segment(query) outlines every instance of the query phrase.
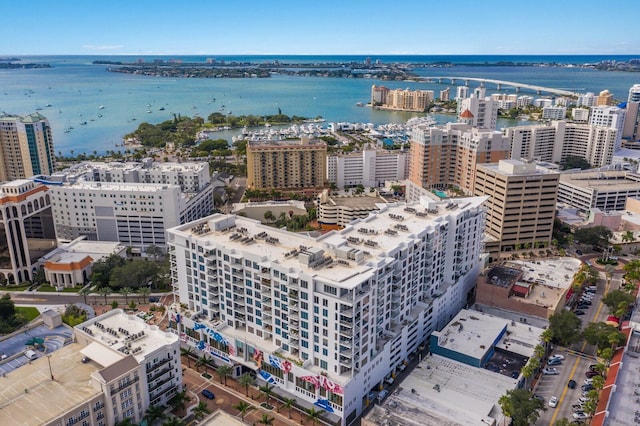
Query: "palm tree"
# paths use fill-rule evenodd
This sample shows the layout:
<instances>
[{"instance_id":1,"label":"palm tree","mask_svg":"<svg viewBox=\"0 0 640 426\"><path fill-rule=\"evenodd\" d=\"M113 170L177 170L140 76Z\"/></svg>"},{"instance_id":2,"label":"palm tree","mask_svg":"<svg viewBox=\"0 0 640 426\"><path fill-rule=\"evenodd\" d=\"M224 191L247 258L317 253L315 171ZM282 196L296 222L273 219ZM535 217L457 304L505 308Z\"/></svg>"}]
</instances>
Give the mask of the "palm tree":
<instances>
[{"instance_id":1,"label":"palm tree","mask_svg":"<svg viewBox=\"0 0 640 426\"><path fill-rule=\"evenodd\" d=\"M274 417L270 417L266 414L264 414L263 413L262 418L257 422L266 425L273 425L273 423L275 419Z\"/></svg>"},{"instance_id":2,"label":"palm tree","mask_svg":"<svg viewBox=\"0 0 640 426\"><path fill-rule=\"evenodd\" d=\"M125 287L121 288L120 292L125 298L125 304L128 304L128 295L132 293L133 289L130 287Z\"/></svg>"},{"instance_id":3,"label":"palm tree","mask_svg":"<svg viewBox=\"0 0 640 426\"><path fill-rule=\"evenodd\" d=\"M288 409L288 418L291 419L291 410L294 405L296 401L296 399L292 398L284 398L283 401L283 407Z\"/></svg>"},{"instance_id":4,"label":"palm tree","mask_svg":"<svg viewBox=\"0 0 640 426\"><path fill-rule=\"evenodd\" d=\"M176 410L184 410L186 406L186 404L192 399L187 395L186 390L182 390L184 391L178 392L171 398L170 403L172 407Z\"/></svg>"},{"instance_id":5,"label":"palm tree","mask_svg":"<svg viewBox=\"0 0 640 426\"><path fill-rule=\"evenodd\" d=\"M85 286L78 291L78 294L82 295L84 299L84 304L87 304L87 295L91 292L91 288L89 286Z\"/></svg>"},{"instance_id":6,"label":"palm tree","mask_svg":"<svg viewBox=\"0 0 640 426\"><path fill-rule=\"evenodd\" d=\"M270 398L273 393L273 386L270 386L268 383L263 386L259 387L259 389L265 397L266 399L266 404L269 405Z\"/></svg>"},{"instance_id":7,"label":"palm tree","mask_svg":"<svg viewBox=\"0 0 640 426\"><path fill-rule=\"evenodd\" d=\"M207 373L208 373L207 367L209 362L211 358L209 357L205 354L204 354L196 360L196 368L199 373L199 368L200 366L204 366L205 367L204 372Z\"/></svg>"},{"instance_id":8,"label":"palm tree","mask_svg":"<svg viewBox=\"0 0 640 426\"><path fill-rule=\"evenodd\" d=\"M193 409L193 413L196 419L200 420L206 416L206 414L209 414L210 412L206 403L206 402L202 401L194 408Z\"/></svg>"},{"instance_id":9,"label":"palm tree","mask_svg":"<svg viewBox=\"0 0 640 426\"><path fill-rule=\"evenodd\" d=\"M164 410L165 412L166 407L159 405L150 405L147 409L145 413L144 418L148 425L152 426L156 420L163 420L165 417Z\"/></svg>"},{"instance_id":10,"label":"palm tree","mask_svg":"<svg viewBox=\"0 0 640 426\"><path fill-rule=\"evenodd\" d=\"M251 407L252 406L248 403L244 401L240 401L239 403L233 406L233 408L237 409L240 413L242 421L244 421L244 417L248 411Z\"/></svg>"},{"instance_id":11,"label":"palm tree","mask_svg":"<svg viewBox=\"0 0 640 426\"><path fill-rule=\"evenodd\" d=\"M185 347L181 347L180 352L181 350L181 355L185 356L187 360L188 366L189 369L190 367L191 355L195 354L194 353L193 348L190 346Z\"/></svg>"},{"instance_id":12,"label":"palm tree","mask_svg":"<svg viewBox=\"0 0 640 426\"><path fill-rule=\"evenodd\" d=\"M99 289L99 293L104 296L105 304L106 306L107 302L107 296L111 293L111 289L108 287L103 287Z\"/></svg>"},{"instance_id":13,"label":"palm tree","mask_svg":"<svg viewBox=\"0 0 640 426\"><path fill-rule=\"evenodd\" d=\"M634 232L632 231L626 231L622 236L622 241L625 242L633 242L635 239Z\"/></svg>"},{"instance_id":14,"label":"palm tree","mask_svg":"<svg viewBox=\"0 0 640 426\"><path fill-rule=\"evenodd\" d=\"M184 426L186 423L178 418L176 417L170 417L170 418L166 420L161 424L164 426Z\"/></svg>"},{"instance_id":15,"label":"palm tree","mask_svg":"<svg viewBox=\"0 0 640 426\"><path fill-rule=\"evenodd\" d=\"M149 288L145 287L141 287L138 289L138 293L143 302L138 301L140 302L138 303L143 303L147 301L149 296L151 292Z\"/></svg>"},{"instance_id":16,"label":"palm tree","mask_svg":"<svg viewBox=\"0 0 640 426\"><path fill-rule=\"evenodd\" d=\"M229 377L233 375L233 368L230 366L226 365L222 365L218 367L216 371L220 378L220 382L223 383L224 380L225 387L227 384L227 377Z\"/></svg>"},{"instance_id":17,"label":"palm tree","mask_svg":"<svg viewBox=\"0 0 640 426\"><path fill-rule=\"evenodd\" d=\"M116 421L115 426L135 426L135 424L131 418L129 417L127 417L122 420L123 421L117 422Z\"/></svg>"},{"instance_id":18,"label":"palm tree","mask_svg":"<svg viewBox=\"0 0 640 426\"><path fill-rule=\"evenodd\" d=\"M254 384L254 379L250 374L246 373L244 374L238 378L238 382L240 385L245 387L245 396L249 397L248 396L248 394L249 386Z\"/></svg>"},{"instance_id":19,"label":"palm tree","mask_svg":"<svg viewBox=\"0 0 640 426\"><path fill-rule=\"evenodd\" d=\"M307 414L307 419L312 420L314 426L315 426L317 421L320 417L323 412L324 414L324 410L317 410L313 407L310 408L306 410Z\"/></svg>"}]
</instances>

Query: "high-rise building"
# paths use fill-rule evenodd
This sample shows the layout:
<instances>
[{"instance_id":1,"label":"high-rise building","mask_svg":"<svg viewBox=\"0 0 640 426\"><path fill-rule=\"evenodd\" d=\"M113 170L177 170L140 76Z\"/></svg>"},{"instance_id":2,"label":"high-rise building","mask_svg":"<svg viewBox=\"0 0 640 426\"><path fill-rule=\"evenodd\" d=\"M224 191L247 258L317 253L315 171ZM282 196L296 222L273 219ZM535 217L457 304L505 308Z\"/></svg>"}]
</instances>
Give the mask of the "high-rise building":
<instances>
[{"instance_id":1,"label":"high-rise building","mask_svg":"<svg viewBox=\"0 0 640 426\"><path fill-rule=\"evenodd\" d=\"M43 116L37 113L23 116L2 114L0 118L0 181L9 181L27 178L35 175L53 173L55 166L55 153L52 132L48 120Z\"/></svg>"},{"instance_id":2,"label":"high-rise building","mask_svg":"<svg viewBox=\"0 0 640 426\"><path fill-rule=\"evenodd\" d=\"M604 89L606 90L601 91L598 96L596 100L596 106L609 106L613 104L613 96L614 95L609 92L609 90Z\"/></svg>"},{"instance_id":3,"label":"high-rise building","mask_svg":"<svg viewBox=\"0 0 640 426\"><path fill-rule=\"evenodd\" d=\"M327 185L326 175L327 147L325 142L315 139L302 138L301 140L291 140L260 142L248 142L247 147L247 187L254 189L274 189L295 192L318 192Z\"/></svg>"},{"instance_id":4,"label":"high-rise building","mask_svg":"<svg viewBox=\"0 0 640 426\"><path fill-rule=\"evenodd\" d=\"M456 89L456 99L467 98L469 95L469 87L467 86L457 86Z\"/></svg>"},{"instance_id":5,"label":"high-rise building","mask_svg":"<svg viewBox=\"0 0 640 426\"><path fill-rule=\"evenodd\" d=\"M339 188L355 186L360 184L366 187L378 187L383 186L385 181L406 179L408 175L409 152L403 149L386 151L369 146L365 146L361 152L331 155L327 157L327 179Z\"/></svg>"},{"instance_id":6,"label":"high-rise building","mask_svg":"<svg viewBox=\"0 0 640 426\"><path fill-rule=\"evenodd\" d=\"M0 278L5 282L11 284L18 284L32 280L36 267L37 259L56 248L56 244L50 194L46 186L29 180L17 180L0 185L0 252L1 256L0 265Z\"/></svg>"},{"instance_id":7,"label":"high-rise building","mask_svg":"<svg viewBox=\"0 0 640 426\"><path fill-rule=\"evenodd\" d=\"M572 120L577 123L587 123L589 119L590 109L586 108L573 108L571 112L572 116Z\"/></svg>"},{"instance_id":8,"label":"high-rise building","mask_svg":"<svg viewBox=\"0 0 640 426\"><path fill-rule=\"evenodd\" d=\"M634 84L629 90L629 94L627 104L624 128L622 138L634 141L640 140L640 84Z\"/></svg>"},{"instance_id":9,"label":"high-rise building","mask_svg":"<svg viewBox=\"0 0 640 426\"><path fill-rule=\"evenodd\" d=\"M401 369L411 353L424 343L432 331L440 329L469 301L482 264L484 196L438 202L424 200L419 204L387 206L363 220L356 220L341 231L334 231L315 238L269 227L247 218L218 214L168 230L174 291L180 302L170 306L169 330L179 335L183 342L213 357L216 363L237 366L235 374L254 369L261 379L277 387L277 393L320 406L333 424L348 425L363 411L370 391Z\"/></svg>"},{"instance_id":10,"label":"high-rise building","mask_svg":"<svg viewBox=\"0 0 640 426\"><path fill-rule=\"evenodd\" d=\"M509 255L508 253L521 250L534 251L547 248L551 242L559 178L559 174L538 167L533 163L527 163L517 160L502 160L495 164L478 164L476 171L475 187L475 196L488 196L487 207L486 232L490 238L486 244L486 249L494 259Z\"/></svg>"},{"instance_id":11,"label":"high-rise building","mask_svg":"<svg viewBox=\"0 0 640 426\"><path fill-rule=\"evenodd\" d=\"M479 97L475 91L474 94L467 98L459 99L458 104L459 115L463 113L465 110L469 110L473 116L473 127L492 130L496 129L498 107L498 103L489 97Z\"/></svg>"},{"instance_id":12,"label":"high-rise building","mask_svg":"<svg viewBox=\"0 0 640 426\"><path fill-rule=\"evenodd\" d=\"M640 84L635 84L629 89L628 102L640 102Z\"/></svg>"},{"instance_id":13,"label":"high-rise building","mask_svg":"<svg viewBox=\"0 0 640 426\"><path fill-rule=\"evenodd\" d=\"M440 91L440 97L439 95L440 101L441 101L445 102L450 100L450 88L448 87L445 89Z\"/></svg>"},{"instance_id":14,"label":"high-rise building","mask_svg":"<svg viewBox=\"0 0 640 426\"><path fill-rule=\"evenodd\" d=\"M548 124L509 127L502 129L505 135L511 142L511 153L510 158L544 162L561 163L571 156L586 159L593 167L600 167L611 163L615 145L617 130L612 127L603 127L574 123L568 123L564 121L553 121Z\"/></svg>"},{"instance_id":15,"label":"high-rise building","mask_svg":"<svg viewBox=\"0 0 640 426\"><path fill-rule=\"evenodd\" d=\"M625 110L616 106L596 106L591 108L589 123L594 126L616 128L616 136L614 150L620 148L624 128L625 118Z\"/></svg>"},{"instance_id":16,"label":"high-rise building","mask_svg":"<svg viewBox=\"0 0 640 426\"><path fill-rule=\"evenodd\" d=\"M578 97L577 101L577 105L578 107L583 106L589 107L597 105L596 104L596 98L595 94L591 92L587 92L586 94L580 95Z\"/></svg>"},{"instance_id":17,"label":"high-rise building","mask_svg":"<svg viewBox=\"0 0 640 426\"><path fill-rule=\"evenodd\" d=\"M383 86L379 86L373 85L371 91L371 102L372 106L388 109L398 110L415 111L423 112L429 107L434 98L434 92L429 90L389 89Z\"/></svg>"},{"instance_id":18,"label":"high-rise building","mask_svg":"<svg viewBox=\"0 0 640 426\"><path fill-rule=\"evenodd\" d=\"M55 218L55 229L58 240L70 241L85 235L89 240L106 241L117 241L132 247L133 254L141 254L151 245L165 249L165 229L206 216L213 211L213 191L208 170L208 163L156 163L146 161L142 163L110 163L86 162L44 179L35 179L48 184Z\"/></svg>"},{"instance_id":19,"label":"high-rise building","mask_svg":"<svg viewBox=\"0 0 640 426\"><path fill-rule=\"evenodd\" d=\"M409 180L419 187L430 189L445 189L452 185L457 186L468 194L472 193L476 163L493 163L503 159L509 158L510 148L510 141L498 131L483 130L472 127L467 123L449 123L443 126L417 126L412 130L409 167Z\"/></svg>"},{"instance_id":20,"label":"high-rise building","mask_svg":"<svg viewBox=\"0 0 640 426\"><path fill-rule=\"evenodd\" d=\"M554 106L547 106L543 107L542 118L544 120L561 120L565 119L566 115L566 107Z\"/></svg>"}]
</instances>

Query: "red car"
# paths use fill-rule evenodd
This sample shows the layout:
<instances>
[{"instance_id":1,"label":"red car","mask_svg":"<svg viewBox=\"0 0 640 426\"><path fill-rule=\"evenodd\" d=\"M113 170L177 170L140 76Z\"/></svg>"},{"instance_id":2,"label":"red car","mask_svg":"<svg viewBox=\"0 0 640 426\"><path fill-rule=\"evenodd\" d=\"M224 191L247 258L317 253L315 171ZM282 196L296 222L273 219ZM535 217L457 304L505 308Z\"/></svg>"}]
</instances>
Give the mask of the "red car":
<instances>
[{"instance_id":1,"label":"red car","mask_svg":"<svg viewBox=\"0 0 640 426\"><path fill-rule=\"evenodd\" d=\"M587 371L585 374L586 377L589 378L590 378L601 375L598 372L594 371Z\"/></svg>"}]
</instances>

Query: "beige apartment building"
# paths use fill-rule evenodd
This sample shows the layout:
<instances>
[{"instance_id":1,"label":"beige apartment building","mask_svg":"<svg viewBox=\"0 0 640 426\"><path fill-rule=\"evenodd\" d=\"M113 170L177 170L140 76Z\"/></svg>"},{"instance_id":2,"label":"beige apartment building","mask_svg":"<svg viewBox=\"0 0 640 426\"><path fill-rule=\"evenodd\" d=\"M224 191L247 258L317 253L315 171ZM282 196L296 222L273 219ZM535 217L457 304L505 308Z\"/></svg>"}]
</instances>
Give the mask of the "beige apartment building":
<instances>
[{"instance_id":1,"label":"beige apartment building","mask_svg":"<svg viewBox=\"0 0 640 426\"><path fill-rule=\"evenodd\" d=\"M425 90L392 89L382 86L373 85L371 91L371 105L374 106L389 109L397 110L416 111L423 112L429 107L434 98L434 91Z\"/></svg>"},{"instance_id":2,"label":"beige apartment building","mask_svg":"<svg viewBox=\"0 0 640 426\"><path fill-rule=\"evenodd\" d=\"M326 186L326 175L327 147L325 141L303 138L299 140L291 140L260 142L249 142L247 146L247 187L254 189L275 189L283 191L300 192L307 192L311 190L319 190Z\"/></svg>"},{"instance_id":3,"label":"beige apartment building","mask_svg":"<svg viewBox=\"0 0 640 426\"><path fill-rule=\"evenodd\" d=\"M495 164L477 164L474 192L477 196L488 195L485 231L488 237L486 248L494 260L517 251L535 252L541 249L546 249L551 242L557 194L560 174L538 167L533 163L529 163L518 160L502 160Z\"/></svg>"},{"instance_id":4,"label":"beige apartment building","mask_svg":"<svg viewBox=\"0 0 640 426\"><path fill-rule=\"evenodd\" d=\"M0 117L0 181L8 181L27 178L36 175L53 173L55 166L55 153L51 128L47 119L38 113L23 116L3 114Z\"/></svg>"},{"instance_id":5,"label":"beige apartment building","mask_svg":"<svg viewBox=\"0 0 640 426\"><path fill-rule=\"evenodd\" d=\"M477 163L494 163L510 157L510 142L498 131L482 130L472 127L466 123L449 123L444 126L422 126L414 129L411 136L409 171L409 178L414 184L427 189L446 189L451 185L455 185L468 194L473 193L473 182L475 178L475 168Z\"/></svg>"}]
</instances>

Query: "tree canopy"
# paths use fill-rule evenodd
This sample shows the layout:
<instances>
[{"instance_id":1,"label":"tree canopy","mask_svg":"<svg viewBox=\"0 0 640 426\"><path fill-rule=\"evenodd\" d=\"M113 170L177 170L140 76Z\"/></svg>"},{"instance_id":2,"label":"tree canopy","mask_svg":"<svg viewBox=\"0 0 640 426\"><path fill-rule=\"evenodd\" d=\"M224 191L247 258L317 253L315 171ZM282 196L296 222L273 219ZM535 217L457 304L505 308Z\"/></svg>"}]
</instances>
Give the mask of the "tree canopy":
<instances>
[{"instance_id":1,"label":"tree canopy","mask_svg":"<svg viewBox=\"0 0 640 426\"><path fill-rule=\"evenodd\" d=\"M117 255L111 255L105 259L97 262L93 265L91 280L100 288L109 287L115 290L127 287L135 289L146 286L151 282L155 282L160 269L157 263L151 261L139 259L133 259L127 260Z\"/></svg>"},{"instance_id":2,"label":"tree canopy","mask_svg":"<svg viewBox=\"0 0 640 426\"><path fill-rule=\"evenodd\" d=\"M498 402L504 414L512 419L514 426L526 426L535 424L540 415L540 410L547 410L543 401L537 398L534 398L532 393L525 389L513 389L507 391L505 395L501 396Z\"/></svg>"},{"instance_id":3,"label":"tree canopy","mask_svg":"<svg viewBox=\"0 0 640 426\"><path fill-rule=\"evenodd\" d=\"M603 226L597 226L593 227L587 228L582 228L575 231L575 240L581 243L585 244L589 244L593 246L606 246L611 238L612 234L611 230Z\"/></svg>"},{"instance_id":4,"label":"tree canopy","mask_svg":"<svg viewBox=\"0 0 640 426\"><path fill-rule=\"evenodd\" d=\"M610 314L615 316L619 318L623 316L635 302L635 298L630 294L624 291L620 290L614 290L607 293L602 299L602 303L606 305L609 309Z\"/></svg>"},{"instance_id":5,"label":"tree canopy","mask_svg":"<svg viewBox=\"0 0 640 426\"><path fill-rule=\"evenodd\" d=\"M570 311L564 309L549 318L549 328L553 335L553 341L564 346L568 346L578 341L581 335L580 331L581 323L580 318Z\"/></svg>"},{"instance_id":6,"label":"tree canopy","mask_svg":"<svg viewBox=\"0 0 640 426\"><path fill-rule=\"evenodd\" d=\"M583 332L583 338L590 344L597 346L598 349L602 349L610 347L617 347L625 342L626 336L615 327L601 322L590 322Z\"/></svg>"},{"instance_id":7,"label":"tree canopy","mask_svg":"<svg viewBox=\"0 0 640 426\"><path fill-rule=\"evenodd\" d=\"M591 164L585 159L581 157L573 156L567 156L565 160L562 165L562 170L576 169L580 169L584 170L592 168Z\"/></svg>"}]
</instances>

